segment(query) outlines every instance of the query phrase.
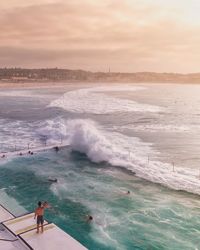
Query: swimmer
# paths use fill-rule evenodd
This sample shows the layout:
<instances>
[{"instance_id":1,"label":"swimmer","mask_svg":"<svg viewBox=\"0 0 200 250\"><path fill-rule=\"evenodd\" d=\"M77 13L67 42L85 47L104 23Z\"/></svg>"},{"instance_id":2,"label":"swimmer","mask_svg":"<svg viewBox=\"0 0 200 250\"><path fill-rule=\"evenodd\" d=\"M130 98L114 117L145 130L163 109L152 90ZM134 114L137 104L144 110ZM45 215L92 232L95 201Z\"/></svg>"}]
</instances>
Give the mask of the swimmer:
<instances>
[{"instance_id":1,"label":"swimmer","mask_svg":"<svg viewBox=\"0 0 200 250\"><path fill-rule=\"evenodd\" d=\"M87 215L86 218L86 222L90 223L93 219L94 218L90 215Z\"/></svg>"},{"instance_id":2,"label":"swimmer","mask_svg":"<svg viewBox=\"0 0 200 250\"><path fill-rule=\"evenodd\" d=\"M58 183L56 182L58 181L56 177L55 179L49 178L48 180L49 182Z\"/></svg>"},{"instance_id":3,"label":"swimmer","mask_svg":"<svg viewBox=\"0 0 200 250\"><path fill-rule=\"evenodd\" d=\"M58 146L54 147L54 148L56 152L56 154L59 150L59 147Z\"/></svg>"}]
</instances>

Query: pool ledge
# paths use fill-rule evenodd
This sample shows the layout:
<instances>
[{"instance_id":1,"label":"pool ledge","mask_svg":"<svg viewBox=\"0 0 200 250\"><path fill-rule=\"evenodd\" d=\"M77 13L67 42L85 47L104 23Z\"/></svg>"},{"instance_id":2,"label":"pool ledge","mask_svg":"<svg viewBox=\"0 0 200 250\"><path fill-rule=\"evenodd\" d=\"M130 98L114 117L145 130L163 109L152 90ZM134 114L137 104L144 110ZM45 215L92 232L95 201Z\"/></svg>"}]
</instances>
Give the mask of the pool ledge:
<instances>
[{"instance_id":1,"label":"pool ledge","mask_svg":"<svg viewBox=\"0 0 200 250\"><path fill-rule=\"evenodd\" d=\"M36 231L36 223L34 219L34 213L28 213L24 215L17 217L10 212L7 208L0 204L0 249L7 250L13 250L17 249L24 250L28 249L35 250L67 250L65 249L72 250L88 250L84 246L53 223L50 223L47 221L44 222L44 232L37 234Z\"/></svg>"}]
</instances>

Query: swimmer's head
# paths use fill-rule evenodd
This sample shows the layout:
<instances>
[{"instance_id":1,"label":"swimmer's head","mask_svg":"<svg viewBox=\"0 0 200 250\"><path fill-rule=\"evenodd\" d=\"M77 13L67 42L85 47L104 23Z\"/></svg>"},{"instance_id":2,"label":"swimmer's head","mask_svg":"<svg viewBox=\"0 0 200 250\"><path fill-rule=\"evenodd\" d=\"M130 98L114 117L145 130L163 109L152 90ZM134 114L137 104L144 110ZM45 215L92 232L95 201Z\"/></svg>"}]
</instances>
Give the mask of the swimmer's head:
<instances>
[{"instance_id":1,"label":"swimmer's head","mask_svg":"<svg viewBox=\"0 0 200 250\"><path fill-rule=\"evenodd\" d=\"M90 215L87 215L87 219L88 221L92 221L93 219L94 218Z\"/></svg>"}]
</instances>

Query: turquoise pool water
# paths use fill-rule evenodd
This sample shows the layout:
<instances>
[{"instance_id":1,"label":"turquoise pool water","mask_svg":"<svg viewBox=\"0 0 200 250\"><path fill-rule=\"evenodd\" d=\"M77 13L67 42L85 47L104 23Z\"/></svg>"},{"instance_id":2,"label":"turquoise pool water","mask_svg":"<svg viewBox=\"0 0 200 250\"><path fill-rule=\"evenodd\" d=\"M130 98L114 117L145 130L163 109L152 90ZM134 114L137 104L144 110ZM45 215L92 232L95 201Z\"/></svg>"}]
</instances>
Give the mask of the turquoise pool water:
<instances>
[{"instance_id":1,"label":"turquoise pool water","mask_svg":"<svg viewBox=\"0 0 200 250\"><path fill-rule=\"evenodd\" d=\"M17 200L19 205L29 211L34 211L38 200L48 200L53 208L46 211L46 218L60 226L64 230L90 249L198 249L199 243L200 217L200 202L198 196L192 195L182 192L175 192L158 185L139 179L129 173L105 164L93 164L84 155L64 149L56 154L53 150L47 153L42 153L32 157L19 158L2 166L1 167L0 186L9 196ZM52 184L48 182L48 176L55 176L59 179L58 183ZM90 223L85 222L87 214L93 215L94 221ZM12 211L19 214L19 209L13 206ZM130 194L125 193L129 190Z\"/></svg>"}]
</instances>

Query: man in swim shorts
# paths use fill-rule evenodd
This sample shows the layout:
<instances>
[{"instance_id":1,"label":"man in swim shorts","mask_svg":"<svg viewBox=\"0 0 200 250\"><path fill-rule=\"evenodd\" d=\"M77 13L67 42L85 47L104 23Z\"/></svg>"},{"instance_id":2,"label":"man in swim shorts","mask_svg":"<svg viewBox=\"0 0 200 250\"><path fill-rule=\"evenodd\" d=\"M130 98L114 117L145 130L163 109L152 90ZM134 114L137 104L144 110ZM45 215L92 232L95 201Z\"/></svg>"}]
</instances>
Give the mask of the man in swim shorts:
<instances>
[{"instance_id":1,"label":"man in swim shorts","mask_svg":"<svg viewBox=\"0 0 200 250\"><path fill-rule=\"evenodd\" d=\"M43 230L44 216L44 209L49 207L48 203L46 202L43 203L43 205L41 201L38 202L38 207L36 208L35 213L34 220L37 216L37 233L39 233L39 228L41 224L41 231L43 234Z\"/></svg>"}]
</instances>

